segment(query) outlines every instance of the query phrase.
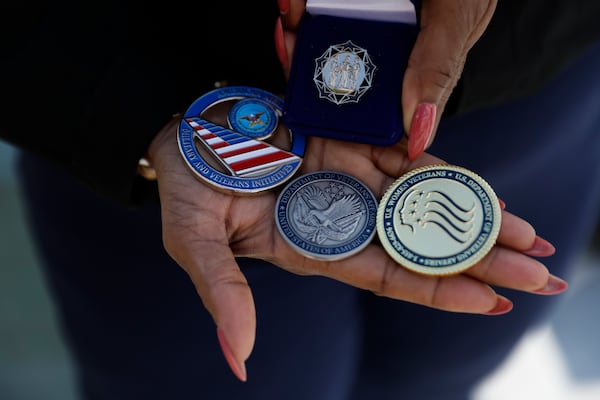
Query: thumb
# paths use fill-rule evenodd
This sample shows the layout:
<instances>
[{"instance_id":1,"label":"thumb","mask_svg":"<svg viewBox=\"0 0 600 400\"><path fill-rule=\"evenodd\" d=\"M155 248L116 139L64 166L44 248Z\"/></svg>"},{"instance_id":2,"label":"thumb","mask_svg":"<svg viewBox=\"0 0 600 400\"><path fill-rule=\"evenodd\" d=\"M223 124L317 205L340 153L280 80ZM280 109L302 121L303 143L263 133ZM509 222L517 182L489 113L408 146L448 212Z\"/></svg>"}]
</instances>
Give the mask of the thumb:
<instances>
[{"instance_id":1,"label":"thumb","mask_svg":"<svg viewBox=\"0 0 600 400\"><path fill-rule=\"evenodd\" d=\"M488 26L496 7L497 0L423 0L420 20L421 28L408 62L404 77L402 98L403 124L408 137L409 158L414 160L432 143L438 123L450 95L461 75L468 52Z\"/></svg>"},{"instance_id":2,"label":"thumb","mask_svg":"<svg viewBox=\"0 0 600 400\"><path fill-rule=\"evenodd\" d=\"M230 247L226 229L226 213L229 206L228 197L218 193L199 183L189 172L181 161L179 150L173 138L177 122L175 117L157 136L152 142L149 153L151 160L156 172L160 198L163 244L167 252L188 275L192 281L204 305L217 325L217 334L225 357L234 374L242 381L246 380L245 362L250 355L255 341L256 322L255 307L251 291L247 281L236 262Z\"/></svg>"},{"instance_id":3,"label":"thumb","mask_svg":"<svg viewBox=\"0 0 600 400\"><path fill-rule=\"evenodd\" d=\"M239 268L229 247L208 243L185 252L193 257L177 258L178 263L185 269L192 281L205 307L211 315L217 326L217 335L225 358L232 371L238 379L245 382L247 377L246 373L245 362L250 355L255 341L256 323L256 317L254 301L248 282Z\"/></svg>"}]
</instances>

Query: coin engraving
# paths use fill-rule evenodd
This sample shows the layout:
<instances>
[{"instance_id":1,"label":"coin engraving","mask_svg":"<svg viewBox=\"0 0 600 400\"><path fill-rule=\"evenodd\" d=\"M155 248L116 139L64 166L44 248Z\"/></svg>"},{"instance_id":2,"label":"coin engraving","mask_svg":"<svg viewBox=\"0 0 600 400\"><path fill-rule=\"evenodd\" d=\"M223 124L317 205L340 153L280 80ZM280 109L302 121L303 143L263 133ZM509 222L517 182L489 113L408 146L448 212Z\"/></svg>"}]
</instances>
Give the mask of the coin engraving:
<instances>
[{"instance_id":1,"label":"coin engraving","mask_svg":"<svg viewBox=\"0 0 600 400\"><path fill-rule=\"evenodd\" d=\"M374 74L376 67L373 63L366 49L360 47L349 41L335 45L330 46L319 58L315 60L316 65L313 80L319 92L319 97L326 99L338 105L349 103L358 103L361 97L371 88Z\"/></svg>"},{"instance_id":2,"label":"coin engraving","mask_svg":"<svg viewBox=\"0 0 600 400\"><path fill-rule=\"evenodd\" d=\"M471 171L457 166L442 165L421 168L410 172L396 181L384 195L379 205L377 226L378 234L383 245L393 259L402 265L417 272L433 275L448 274L461 272L481 260L494 245L500 227L501 211L495 194L487 182Z\"/></svg>"},{"instance_id":3,"label":"coin engraving","mask_svg":"<svg viewBox=\"0 0 600 400\"><path fill-rule=\"evenodd\" d=\"M279 230L287 241L300 252L308 257L323 259L340 259L350 256L363 249L371 240L375 233L375 219L377 208L375 197L366 186L351 176L333 171L319 171L299 177L288 185L279 196L276 211L276 219Z\"/></svg>"},{"instance_id":4,"label":"coin engraving","mask_svg":"<svg viewBox=\"0 0 600 400\"><path fill-rule=\"evenodd\" d=\"M301 165L305 147L305 138L301 135L293 135L280 121L283 103L282 99L270 93L260 89L242 86L231 86L214 90L198 98L188 109L180 121L177 138L180 152L186 164L195 176L215 188L230 193L242 195L253 194L274 188L286 182L293 177Z\"/></svg>"}]
</instances>

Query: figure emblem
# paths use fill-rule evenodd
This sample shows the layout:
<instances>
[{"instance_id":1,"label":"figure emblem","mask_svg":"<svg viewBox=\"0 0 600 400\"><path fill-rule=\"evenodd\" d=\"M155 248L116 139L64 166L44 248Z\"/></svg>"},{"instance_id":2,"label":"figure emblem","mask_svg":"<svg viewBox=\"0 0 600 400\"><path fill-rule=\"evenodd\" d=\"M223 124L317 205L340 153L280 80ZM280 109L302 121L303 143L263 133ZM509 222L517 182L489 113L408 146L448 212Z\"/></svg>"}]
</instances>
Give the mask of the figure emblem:
<instances>
[{"instance_id":1,"label":"figure emblem","mask_svg":"<svg viewBox=\"0 0 600 400\"><path fill-rule=\"evenodd\" d=\"M372 62L367 50L355 45L351 40L347 42L329 47L322 56L315 60L316 66L313 80L319 92L319 96L339 105L347 103L357 103L364 94L371 88L374 72L376 68Z\"/></svg>"},{"instance_id":2,"label":"figure emblem","mask_svg":"<svg viewBox=\"0 0 600 400\"><path fill-rule=\"evenodd\" d=\"M473 221L476 211L474 202L467 207L463 207L455 201L447 194L439 190L433 190L426 192L422 190L411 190L406 196L399 211L399 220L400 224L409 228L412 233L418 234L417 230L422 230L427 229L430 225L436 227L446 234L451 239L459 243L465 243L472 237L473 225Z\"/></svg>"}]
</instances>

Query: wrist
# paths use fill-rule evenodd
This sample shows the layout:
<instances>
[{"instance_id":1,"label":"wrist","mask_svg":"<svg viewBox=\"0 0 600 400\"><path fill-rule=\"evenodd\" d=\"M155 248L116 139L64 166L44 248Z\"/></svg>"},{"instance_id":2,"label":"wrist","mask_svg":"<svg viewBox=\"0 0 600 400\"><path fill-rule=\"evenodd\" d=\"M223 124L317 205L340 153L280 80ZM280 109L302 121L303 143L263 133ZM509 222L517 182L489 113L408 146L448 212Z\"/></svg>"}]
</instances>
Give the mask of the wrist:
<instances>
[{"instance_id":1,"label":"wrist","mask_svg":"<svg viewBox=\"0 0 600 400\"><path fill-rule=\"evenodd\" d=\"M160 162L162 154L168 154L168 152L165 153L164 149L173 148L174 146L176 127L182 114L174 114L171 120L159 131L150 144L147 153L138 161L137 172L142 177L147 180L153 181L157 179L157 173L158 165Z\"/></svg>"}]
</instances>

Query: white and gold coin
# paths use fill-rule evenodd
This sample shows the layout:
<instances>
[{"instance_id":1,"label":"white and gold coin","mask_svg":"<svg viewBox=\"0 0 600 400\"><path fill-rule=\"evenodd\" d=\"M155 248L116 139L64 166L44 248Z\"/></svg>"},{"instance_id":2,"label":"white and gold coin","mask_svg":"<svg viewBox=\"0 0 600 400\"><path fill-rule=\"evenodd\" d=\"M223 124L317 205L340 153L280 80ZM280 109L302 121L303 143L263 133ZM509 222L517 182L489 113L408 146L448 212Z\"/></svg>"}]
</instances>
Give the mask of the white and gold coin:
<instances>
[{"instance_id":1,"label":"white and gold coin","mask_svg":"<svg viewBox=\"0 0 600 400\"><path fill-rule=\"evenodd\" d=\"M378 236L384 248L396 262L415 272L428 275L444 275L460 273L480 261L494 246L500 229L501 219L501 209L495 193L489 184L481 177L468 169L451 165L434 165L413 170L397 179L384 194L378 206L377 227Z\"/></svg>"}]
</instances>

